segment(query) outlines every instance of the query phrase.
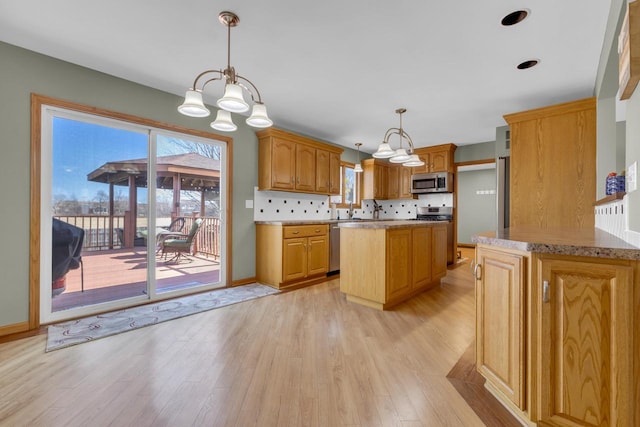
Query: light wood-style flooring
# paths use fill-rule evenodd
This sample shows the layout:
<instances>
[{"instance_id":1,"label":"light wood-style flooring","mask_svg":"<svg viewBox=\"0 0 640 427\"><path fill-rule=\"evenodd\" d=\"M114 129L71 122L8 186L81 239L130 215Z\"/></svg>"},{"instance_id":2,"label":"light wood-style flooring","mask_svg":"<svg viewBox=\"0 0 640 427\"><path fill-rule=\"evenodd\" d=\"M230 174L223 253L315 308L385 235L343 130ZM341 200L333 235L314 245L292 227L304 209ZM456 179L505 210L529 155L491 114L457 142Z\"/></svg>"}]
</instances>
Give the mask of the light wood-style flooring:
<instances>
[{"instance_id":1,"label":"light wood-style flooring","mask_svg":"<svg viewBox=\"0 0 640 427\"><path fill-rule=\"evenodd\" d=\"M45 334L0 344L0 426L15 426L331 426L462 426L505 425L481 420L447 376L453 370L474 341L474 288L467 264L449 271L441 285L385 313L349 303L339 291L339 279L302 289L241 303L45 354Z\"/></svg>"}]
</instances>

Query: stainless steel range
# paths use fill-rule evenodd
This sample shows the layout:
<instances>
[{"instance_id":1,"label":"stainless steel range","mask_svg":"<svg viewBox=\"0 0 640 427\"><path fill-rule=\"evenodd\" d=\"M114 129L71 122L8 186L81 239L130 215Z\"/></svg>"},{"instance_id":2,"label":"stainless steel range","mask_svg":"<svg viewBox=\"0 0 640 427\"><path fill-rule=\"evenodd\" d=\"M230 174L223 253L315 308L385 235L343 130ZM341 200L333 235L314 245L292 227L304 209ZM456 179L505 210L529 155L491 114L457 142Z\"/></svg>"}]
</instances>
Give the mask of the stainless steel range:
<instances>
[{"instance_id":1,"label":"stainless steel range","mask_svg":"<svg viewBox=\"0 0 640 427\"><path fill-rule=\"evenodd\" d=\"M416 207L416 219L421 220L447 222L447 264L453 264L455 257L453 221L453 207L433 207L430 206L426 207Z\"/></svg>"}]
</instances>

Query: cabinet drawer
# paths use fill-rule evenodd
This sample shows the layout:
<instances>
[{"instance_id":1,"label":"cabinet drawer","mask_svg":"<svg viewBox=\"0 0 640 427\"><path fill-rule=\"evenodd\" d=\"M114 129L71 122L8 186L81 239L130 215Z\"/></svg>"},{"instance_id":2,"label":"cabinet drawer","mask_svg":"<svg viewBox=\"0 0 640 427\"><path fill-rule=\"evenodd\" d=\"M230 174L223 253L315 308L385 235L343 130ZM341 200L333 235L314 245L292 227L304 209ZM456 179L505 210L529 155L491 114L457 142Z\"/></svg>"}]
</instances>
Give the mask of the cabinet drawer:
<instances>
[{"instance_id":1,"label":"cabinet drawer","mask_svg":"<svg viewBox=\"0 0 640 427\"><path fill-rule=\"evenodd\" d=\"M283 238L288 239L286 238L309 237L329 234L328 233L328 225L324 224L318 224L316 225L290 226L283 227Z\"/></svg>"}]
</instances>

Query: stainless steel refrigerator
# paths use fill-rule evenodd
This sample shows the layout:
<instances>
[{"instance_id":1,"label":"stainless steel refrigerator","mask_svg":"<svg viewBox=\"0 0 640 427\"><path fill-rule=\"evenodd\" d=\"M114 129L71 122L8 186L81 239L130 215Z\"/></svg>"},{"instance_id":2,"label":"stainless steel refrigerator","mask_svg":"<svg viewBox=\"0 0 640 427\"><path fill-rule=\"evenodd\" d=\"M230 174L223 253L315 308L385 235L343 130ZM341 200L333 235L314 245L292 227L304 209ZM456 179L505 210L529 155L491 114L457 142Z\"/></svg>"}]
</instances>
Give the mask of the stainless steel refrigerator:
<instances>
[{"instance_id":1,"label":"stainless steel refrigerator","mask_svg":"<svg viewBox=\"0 0 640 427\"><path fill-rule=\"evenodd\" d=\"M497 187L496 185L497 195L496 199L497 203L497 229L509 228L509 207L510 163L510 158L508 157L499 157L496 163L496 167Z\"/></svg>"}]
</instances>

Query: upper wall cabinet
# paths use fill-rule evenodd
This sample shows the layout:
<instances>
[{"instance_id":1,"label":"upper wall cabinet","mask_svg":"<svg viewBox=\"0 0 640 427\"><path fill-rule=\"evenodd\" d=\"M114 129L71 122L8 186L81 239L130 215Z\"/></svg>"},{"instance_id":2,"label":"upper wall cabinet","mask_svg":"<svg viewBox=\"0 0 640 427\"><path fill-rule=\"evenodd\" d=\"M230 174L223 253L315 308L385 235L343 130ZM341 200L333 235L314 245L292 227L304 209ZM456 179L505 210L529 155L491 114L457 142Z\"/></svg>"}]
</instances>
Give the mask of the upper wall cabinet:
<instances>
[{"instance_id":1,"label":"upper wall cabinet","mask_svg":"<svg viewBox=\"0 0 640 427\"><path fill-rule=\"evenodd\" d=\"M273 190L321 194L336 195L340 193L340 156L344 149L274 128L270 128L256 133L259 141L259 190Z\"/></svg>"},{"instance_id":2,"label":"upper wall cabinet","mask_svg":"<svg viewBox=\"0 0 640 427\"><path fill-rule=\"evenodd\" d=\"M454 172L454 154L457 147L455 144L442 144L442 145L420 148L415 149L415 154L417 154L425 164L421 166L413 168L413 173L452 172Z\"/></svg>"},{"instance_id":3,"label":"upper wall cabinet","mask_svg":"<svg viewBox=\"0 0 640 427\"><path fill-rule=\"evenodd\" d=\"M593 204L596 194L596 98L580 100L503 116L509 124L511 132L510 226L534 226L545 229L558 227L579 228L593 228L595 223Z\"/></svg>"},{"instance_id":4,"label":"upper wall cabinet","mask_svg":"<svg viewBox=\"0 0 640 427\"><path fill-rule=\"evenodd\" d=\"M363 182L362 199L406 199L413 198L413 194L411 194L411 168L389 162L384 160L374 159L366 159L361 162L363 169Z\"/></svg>"}]
</instances>

